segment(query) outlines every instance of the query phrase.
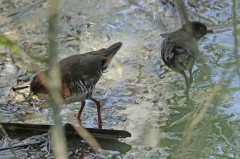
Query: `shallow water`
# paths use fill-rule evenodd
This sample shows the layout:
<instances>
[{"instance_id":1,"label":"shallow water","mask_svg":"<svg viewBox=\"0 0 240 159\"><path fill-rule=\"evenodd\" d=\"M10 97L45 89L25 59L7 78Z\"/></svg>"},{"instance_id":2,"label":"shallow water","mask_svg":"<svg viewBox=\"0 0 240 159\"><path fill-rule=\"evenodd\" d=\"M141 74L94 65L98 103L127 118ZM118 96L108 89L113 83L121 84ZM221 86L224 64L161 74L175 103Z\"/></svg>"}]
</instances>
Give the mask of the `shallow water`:
<instances>
[{"instance_id":1,"label":"shallow water","mask_svg":"<svg viewBox=\"0 0 240 159\"><path fill-rule=\"evenodd\" d=\"M110 66L99 82L95 96L102 103L103 128L110 129L120 129L129 131L133 137L123 140L127 143L132 145L132 149L126 154L113 153L107 156L111 158L210 158L240 158L239 149L239 134L238 123L240 116L239 101L240 97L239 78L235 71L236 67L235 63L236 59L233 52L234 44L231 3L227 0L197 1L187 0L189 15L192 20L199 20L209 26L215 32L206 36L199 41L199 48L203 55L194 68L194 82L190 91L190 97L196 102L191 105L186 105L184 94L185 84L182 76L168 69L163 63L160 57L160 45L163 39L159 34L173 31L180 27L180 20L177 10L173 4L167 1L145 0L135 3L131 1L122 0L118 1L104 0L99 1L93 0L78 1L73 0L64 4L59 20L59 59L78 53L82 53L106 47L115 42L122 41L123 45ZM47 11L45 2L23 13L22 9L36 2L16 1L14 5L2 2L2 17L19 10L21 14L12 22L0 29L4 33L15 39L20 44L27 47L36 54L44 57L46 53L47 37ZM46 103L40 105L41 101L33 102L34 107L23 101L23 95L28 93L27 89L12 93L10 83L4 91L8 92L1 102L0 116L4 122L47 123L52 123L52 111ZM97 127L96 105L88 101L82 119L83 124L87 127ZM65 122L75 123L75 115L79 108L80 102L64 106L61 114ZM29 64L36 71L40 68L44 68L44 63L30 62L24 59L24 63ZM10 56L3 56L6 63L10 63ZM20 71L18 67L9 64L9 68ZM23 61L20 60L15 62L21 69ZM26 83L13 81L18 86ZM236 20L240 21L238 7ZM3 49L2 54L7 54L9 50Z\"/></svg>"}]
</instances>

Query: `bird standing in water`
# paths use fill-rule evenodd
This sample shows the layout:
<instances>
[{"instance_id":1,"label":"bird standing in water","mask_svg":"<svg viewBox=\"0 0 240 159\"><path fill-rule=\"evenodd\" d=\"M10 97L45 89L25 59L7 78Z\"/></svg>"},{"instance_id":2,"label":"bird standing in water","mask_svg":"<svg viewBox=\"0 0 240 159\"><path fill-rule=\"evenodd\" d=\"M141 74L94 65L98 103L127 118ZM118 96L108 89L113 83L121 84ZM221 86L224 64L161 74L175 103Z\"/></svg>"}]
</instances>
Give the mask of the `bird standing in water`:
<instances>
[{"instance_id":1,"label":"bird standing in water","mask_svg":"<svg viewBox=\"0 0 240 159\"><path fill-rule=\"evenodd\" d=\"M198 46L197 41L202 37L208 33L213 33L213 31L207 29L206 25L205 25L200 22L196 21L191 21L193 22L188 22L181 27L181 28L176 31L169 34L167 34L167 36L164 40L161 46L161 55L164 62L168 67L175 71L180 73L184 76L186 85L186 98L189 99L189 89L193 80L192 73L192 69L196 59L200 52L198 48ZM185 71L189 71L189 78L187 75Z\"/></svg>"},{"instance_id":2,"label":"bird standing in water","mask_svg":"<svg viewBox=\"0 0 240 159\"><path fill-rule=\"evenodd\" d=\"M60 67L61 79L61 94L66 104L81 101L81 106L77 115L77 118L79 121L85 104L85 99L92 100L97 105L97 109L98 119L99 128L102 128L102 122L100 108L100 104L97 100L92 97L92 93L94 89L96 84L102 75L103 71L105 71L109 65L113 57L121 47L123 43L118 42L106 49L101 49L97 51L90 52L83 54L75 55L65 58L59 62ZM48 90L46 86L46 82L47 70L46 71L42 71L33 77L33 79L30 84L30 90L34 95L42 93L44 94L48 94Z\"/></svg>"}]
</instances>

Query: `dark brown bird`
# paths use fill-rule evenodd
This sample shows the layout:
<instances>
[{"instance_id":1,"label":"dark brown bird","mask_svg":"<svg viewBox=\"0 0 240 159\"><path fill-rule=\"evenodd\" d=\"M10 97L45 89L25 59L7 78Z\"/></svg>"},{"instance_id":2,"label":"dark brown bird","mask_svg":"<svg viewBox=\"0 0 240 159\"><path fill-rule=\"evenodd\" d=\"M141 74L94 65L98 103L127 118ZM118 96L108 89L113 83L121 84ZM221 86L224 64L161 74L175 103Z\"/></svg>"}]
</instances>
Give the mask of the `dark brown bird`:
<instances>
[{"instance_id":1,"label":"dark brown bird","mask_svg":"<svg viewBox=\"0 0 240 159\"><path fill-rule=\"evenodd\" d=\"M192 69L196 59L200 52L198 48L198 46L197 41L202 37L208 33L212 33L213 31L207 29L206 25L205 25L200 22L196 21L191 21L193 22L188 22L185 24L179 29L178 30L167 35L163 42L161 46L161 55L164 62L168 67L175 71L180 73L184 76L187 88L187 90L190 86L192 82ZM189 71L189 79L185 71Z\"/></svg>"},{"instance_id":2,"label":"dark brown bird","mask_svg":"<svg viewBox=\"0 0 240 159\"><path fill-rule=\"evenodd\" d=\"M85 105L85 100L87 99L91 100L97 104L98 123L100 128L102 127L102 122L100 108L100 104L97 100L92 97L92 93L94 89L96 84L102 75L103 71L105 71L109 65L113 57L121 47L123 43L118 42L106 49L101 49L97 51L90 52L83 54L75 55L65 58L59 62L60 66L61 80L61 94L66 103L70 103L74 102L81 101L81 106L79 111L77 115L77 119L81 120L80 119L83 109ZM46 94L48 93L45 83L47 71L48 70L40 72L34 76L30 84L30 90L33 94L37 94L41 93Z\"/></svg>"}]
</instances>

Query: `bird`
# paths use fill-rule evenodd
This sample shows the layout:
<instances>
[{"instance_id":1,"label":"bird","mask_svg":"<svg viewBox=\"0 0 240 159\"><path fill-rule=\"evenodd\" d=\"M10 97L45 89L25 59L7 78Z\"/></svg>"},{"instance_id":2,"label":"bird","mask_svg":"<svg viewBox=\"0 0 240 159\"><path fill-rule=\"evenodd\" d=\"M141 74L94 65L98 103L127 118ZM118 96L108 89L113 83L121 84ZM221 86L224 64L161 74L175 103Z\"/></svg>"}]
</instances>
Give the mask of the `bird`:
<instances>
[{"instance_id":1,"label":"bird","mask_svg":"<svg viewBox=\"0 0 240 159\"><path fill-rule=\"evenodd\" d=\"M85 100L91 100L97 105L97 109L98 123L99 128L102 128L102 123L100 107L100 102L93 98L92 94L96 84L104 72L108 67L111 61L114 56L122 46L122 42L117 42L110 46L111 47L101 49L97 51L90 52L82 54L78 54L67 57L59 61L61 83L60 90L61 95L65 102L65 104L76 102L81 102L81 106L76 117L80 120L82 112L84 108L85 104ZM30 84L30 93L34 95L41 94L48 94L48 90L46 86L46 78L48 69L47 70L41 71L34 76Z\"/></svg>"},{"instance_id":2,"label":"bird","mask_svg":"<svg viewBox=\"0 0 240 159\"><path fill-rule=\"evenodd\" d=\"M213 31L212 30L208 30L206 25L198 21L190 21L186 23L181 27L181 28L171 33L167 34L161 45L161 53L162 59L166 66L167 66L176 72L181 73L185 79L185 83L187 88L186 91L187 98L189 98L189 91L188 93L189 87L190 87L193 80L192 73L192 69L196 60L200 53L197 42L199 39L208 33L213 33ZM190 72L189 73L189 77L187 76L186 71Z\"/></svg>"}]
</instances>

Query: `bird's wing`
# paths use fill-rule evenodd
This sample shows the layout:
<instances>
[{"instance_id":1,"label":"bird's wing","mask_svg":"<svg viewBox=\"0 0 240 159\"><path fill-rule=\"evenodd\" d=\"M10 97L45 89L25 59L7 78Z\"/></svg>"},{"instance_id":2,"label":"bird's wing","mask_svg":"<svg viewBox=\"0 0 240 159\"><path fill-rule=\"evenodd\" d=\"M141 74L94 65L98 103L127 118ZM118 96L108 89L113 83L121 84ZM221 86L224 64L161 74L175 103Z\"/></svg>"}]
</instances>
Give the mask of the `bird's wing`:
<instances>
[{"instance_id":1,"label":"bird's wing","mask_svg":"<svg viewBox=\"0 0 240 159\"><path fill-rule=\"evenodd\" d=\"M183 48L182 49L192 53L195 54L199 54L200 52L198 48L197 40L195 38L188 34L182 31L178 31L174 33L169 36L172 42L173 40L175 44L175 47Z\"/></svg>"},{"instance_id":2,"label":"bird's wing","mask_svg":"<svg viewBox=\"0 0 240 159\"><path fill-rule=\"evenodd\" d=\"M101 73L101 65L105 57L101 56L93 55L90 53L85 53L87 54L75 55L71 56L66 58L61 61L60 60L61 76L63 81L69 83L78 82L80 79L82 82L86 82L86 85L89 86L94 84L94 86L100 77Z\"/></svg>"},{"instance_id":3,"label":"bird's wing","mask_svg":"<svg viewBox=\"0 0 240 159\"><path fill-rule=\"evenodd\" d=\"M185 32L178 31L168 35L168 36L163 42L161 50L162 57L165 64L169 67L176 71L178 71L184 69L191 69L196 57L199 53L197 42L195 39Z\"/></svg>"}]
</instances>

